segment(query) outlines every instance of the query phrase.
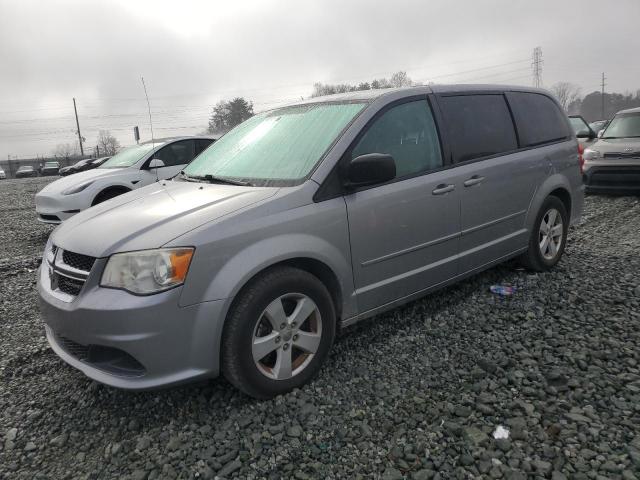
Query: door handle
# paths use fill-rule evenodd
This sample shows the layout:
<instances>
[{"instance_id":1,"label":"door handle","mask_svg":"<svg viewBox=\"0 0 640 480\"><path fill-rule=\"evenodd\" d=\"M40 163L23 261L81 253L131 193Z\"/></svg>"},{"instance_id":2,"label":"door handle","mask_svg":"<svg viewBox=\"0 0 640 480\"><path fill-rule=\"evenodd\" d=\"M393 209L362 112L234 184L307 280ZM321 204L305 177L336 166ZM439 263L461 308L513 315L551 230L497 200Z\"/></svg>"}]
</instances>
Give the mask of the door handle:
<instances>
[{"instance_id":1,"label":"door handle","mask_svg":"<svg viewBox=\"0 0 640 480\"><path fill-rule=\"evenodd\" d=\"M454 190L455 189L455 185L451 184L439 184L432 192L433 195L442 195L450 192Z\"/></svg>"},{"instance_id":2,"label":"door handle","mask_svg":"<svg viewBox=\"0 0 640 480\"><path fill-rule=\"evenodd\" d=\"M471 179L466 180L463 184L465 187L469 187L480 184L481 183L485 180L485 177L475 175L470 178Z\"/></svg>"}]
</instances>

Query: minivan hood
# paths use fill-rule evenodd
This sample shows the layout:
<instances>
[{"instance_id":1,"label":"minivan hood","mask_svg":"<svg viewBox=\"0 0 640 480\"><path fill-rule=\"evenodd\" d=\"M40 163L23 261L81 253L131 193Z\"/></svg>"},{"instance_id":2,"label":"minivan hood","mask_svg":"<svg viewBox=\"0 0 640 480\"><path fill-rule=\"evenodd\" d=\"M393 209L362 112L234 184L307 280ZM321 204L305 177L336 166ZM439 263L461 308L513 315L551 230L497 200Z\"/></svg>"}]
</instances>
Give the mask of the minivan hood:
<instances>
[{"instance_id":1,"label":"minivan hood","mask_svg":"<svg viewBox=\"0 0 640 480\"><path fill-rule=\"evenodd\" d=\"M115 174L121 172L122 168L112 169L97 169L80 172L57 180L46 185L39 193L45 193L50 195L55 194L62 194L63 191L89 181Z\"/></svg>"},{"instance_id":2,"label":"minivan hood","mask_svg":"<svg viewBox=\"0 0 640 480\"><path fill-rule=\"evenodd\" d=\"M117 252L157 248L161 247L171 240L197 227L266 199L276 194L279 188L264 188L227 185L166 181L138 189L83 211L62 223L52 234L52 240L55 245L67 250L96 257L104 257Z\"/></svg>"}]
</instances>

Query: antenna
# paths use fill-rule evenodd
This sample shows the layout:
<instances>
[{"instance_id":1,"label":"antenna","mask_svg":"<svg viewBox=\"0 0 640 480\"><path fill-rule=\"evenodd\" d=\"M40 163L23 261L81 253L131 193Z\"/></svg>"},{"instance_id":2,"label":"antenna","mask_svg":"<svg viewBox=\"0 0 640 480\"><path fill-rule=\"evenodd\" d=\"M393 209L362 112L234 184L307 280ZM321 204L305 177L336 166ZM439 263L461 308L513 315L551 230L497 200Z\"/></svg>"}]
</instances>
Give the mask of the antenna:
<instances>
[{"instance_id":1,"label":"antenna","mask_svg":"<svg viewBox=\"0 0 640 480\"><path fill-rule=\"evenodd\" d=\"M155 143L153 129L152 119L150 107L150 104L144 79L142 76L141 79L143 86L148 107L148 112L150 124L151 133L152 147L152 156L151 160L155 159ZM158 169L154 168L156 175L156 182L160 181L159 180L158 175Z\"/></svg>"}]
</instances>

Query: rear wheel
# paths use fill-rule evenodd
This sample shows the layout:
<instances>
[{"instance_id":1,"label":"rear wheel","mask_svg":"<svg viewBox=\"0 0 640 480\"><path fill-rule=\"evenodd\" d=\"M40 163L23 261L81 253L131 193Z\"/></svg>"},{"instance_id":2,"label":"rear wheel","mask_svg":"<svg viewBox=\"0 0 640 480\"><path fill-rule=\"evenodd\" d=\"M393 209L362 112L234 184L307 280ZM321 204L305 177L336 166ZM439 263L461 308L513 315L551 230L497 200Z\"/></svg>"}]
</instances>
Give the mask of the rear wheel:
<instances>
[{"instance_id":1,"label":"rear wheel","mask_svg":"<svg viewBox=\"0 0 640 480\"><path fill-rule=\"evenodd\" d=\"M532 230L528 249L521 258L521 264L535 271L545 271L550 269L558 263L563 254L566 243L569 219L566 209L562 201L554 196L549 196L543 204L538 214Z\"/></svg>"},{"instance_id":2,"label":"rear wheel","mask_svg":"<svg viewBox=\"0 0 640 480\"><path fill-rule=\"evenodd\" d=\"M278 267L253 280L239 295L227 318L222 341L222 371L226 378L239 389L254 398L268 398L287 392L308 382L318 371L329 351L335 337L335 309L330 295L326 288L316 277L305 271L290 267Z\"/></svg>"}]
</instances>

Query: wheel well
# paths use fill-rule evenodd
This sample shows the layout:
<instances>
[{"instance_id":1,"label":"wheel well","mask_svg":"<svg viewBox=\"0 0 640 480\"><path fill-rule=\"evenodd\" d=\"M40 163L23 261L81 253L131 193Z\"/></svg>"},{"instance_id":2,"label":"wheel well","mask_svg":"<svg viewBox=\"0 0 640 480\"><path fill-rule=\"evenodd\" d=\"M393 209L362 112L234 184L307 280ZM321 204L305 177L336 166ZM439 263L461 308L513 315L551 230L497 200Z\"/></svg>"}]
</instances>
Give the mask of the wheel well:
<instances>
[{"instance_id":1,"label":"wheel well","mask_svg":"<svg viewBox=\"0 0 640 480\"><path fill-rule=\"evenodd\" d=\"M571 217L571 206L572 208L571 199L571 195L566 189L562 188L557 188L548 195L554 196L560 199L564 205L566 210L569 217Z\"/></svg>"},{"instance_id":2,"label":"wheel well","mask_svg":"<svg viewBox=\"0 0 640 480\"><path fill-rule=\"evenodd\" d=\"M303 270L313 275L323 283L329 292L333 301L336 313L336 319L339 323L342 311L342 291L337 277L331 268L321 261L305 257L299 257L282 261L274 264L256 273L245 285L249 283L254 278L268 270L282 266L289 266Z\"/></svg>"},{"instance_id":3,"label":"wheel well","mask_svg":"<svg viewBox=\"0 0 640 480\"><path fill-rule=\"evenodd\" d=\"M110 186L99 192L94 198L92 204L92 206L96 205L99 198L104 195L108 193L114 192L118 192L118 194L123 194L128 192L132 190L128 188L123 186Z\"/></svg>"}]
</instances>

